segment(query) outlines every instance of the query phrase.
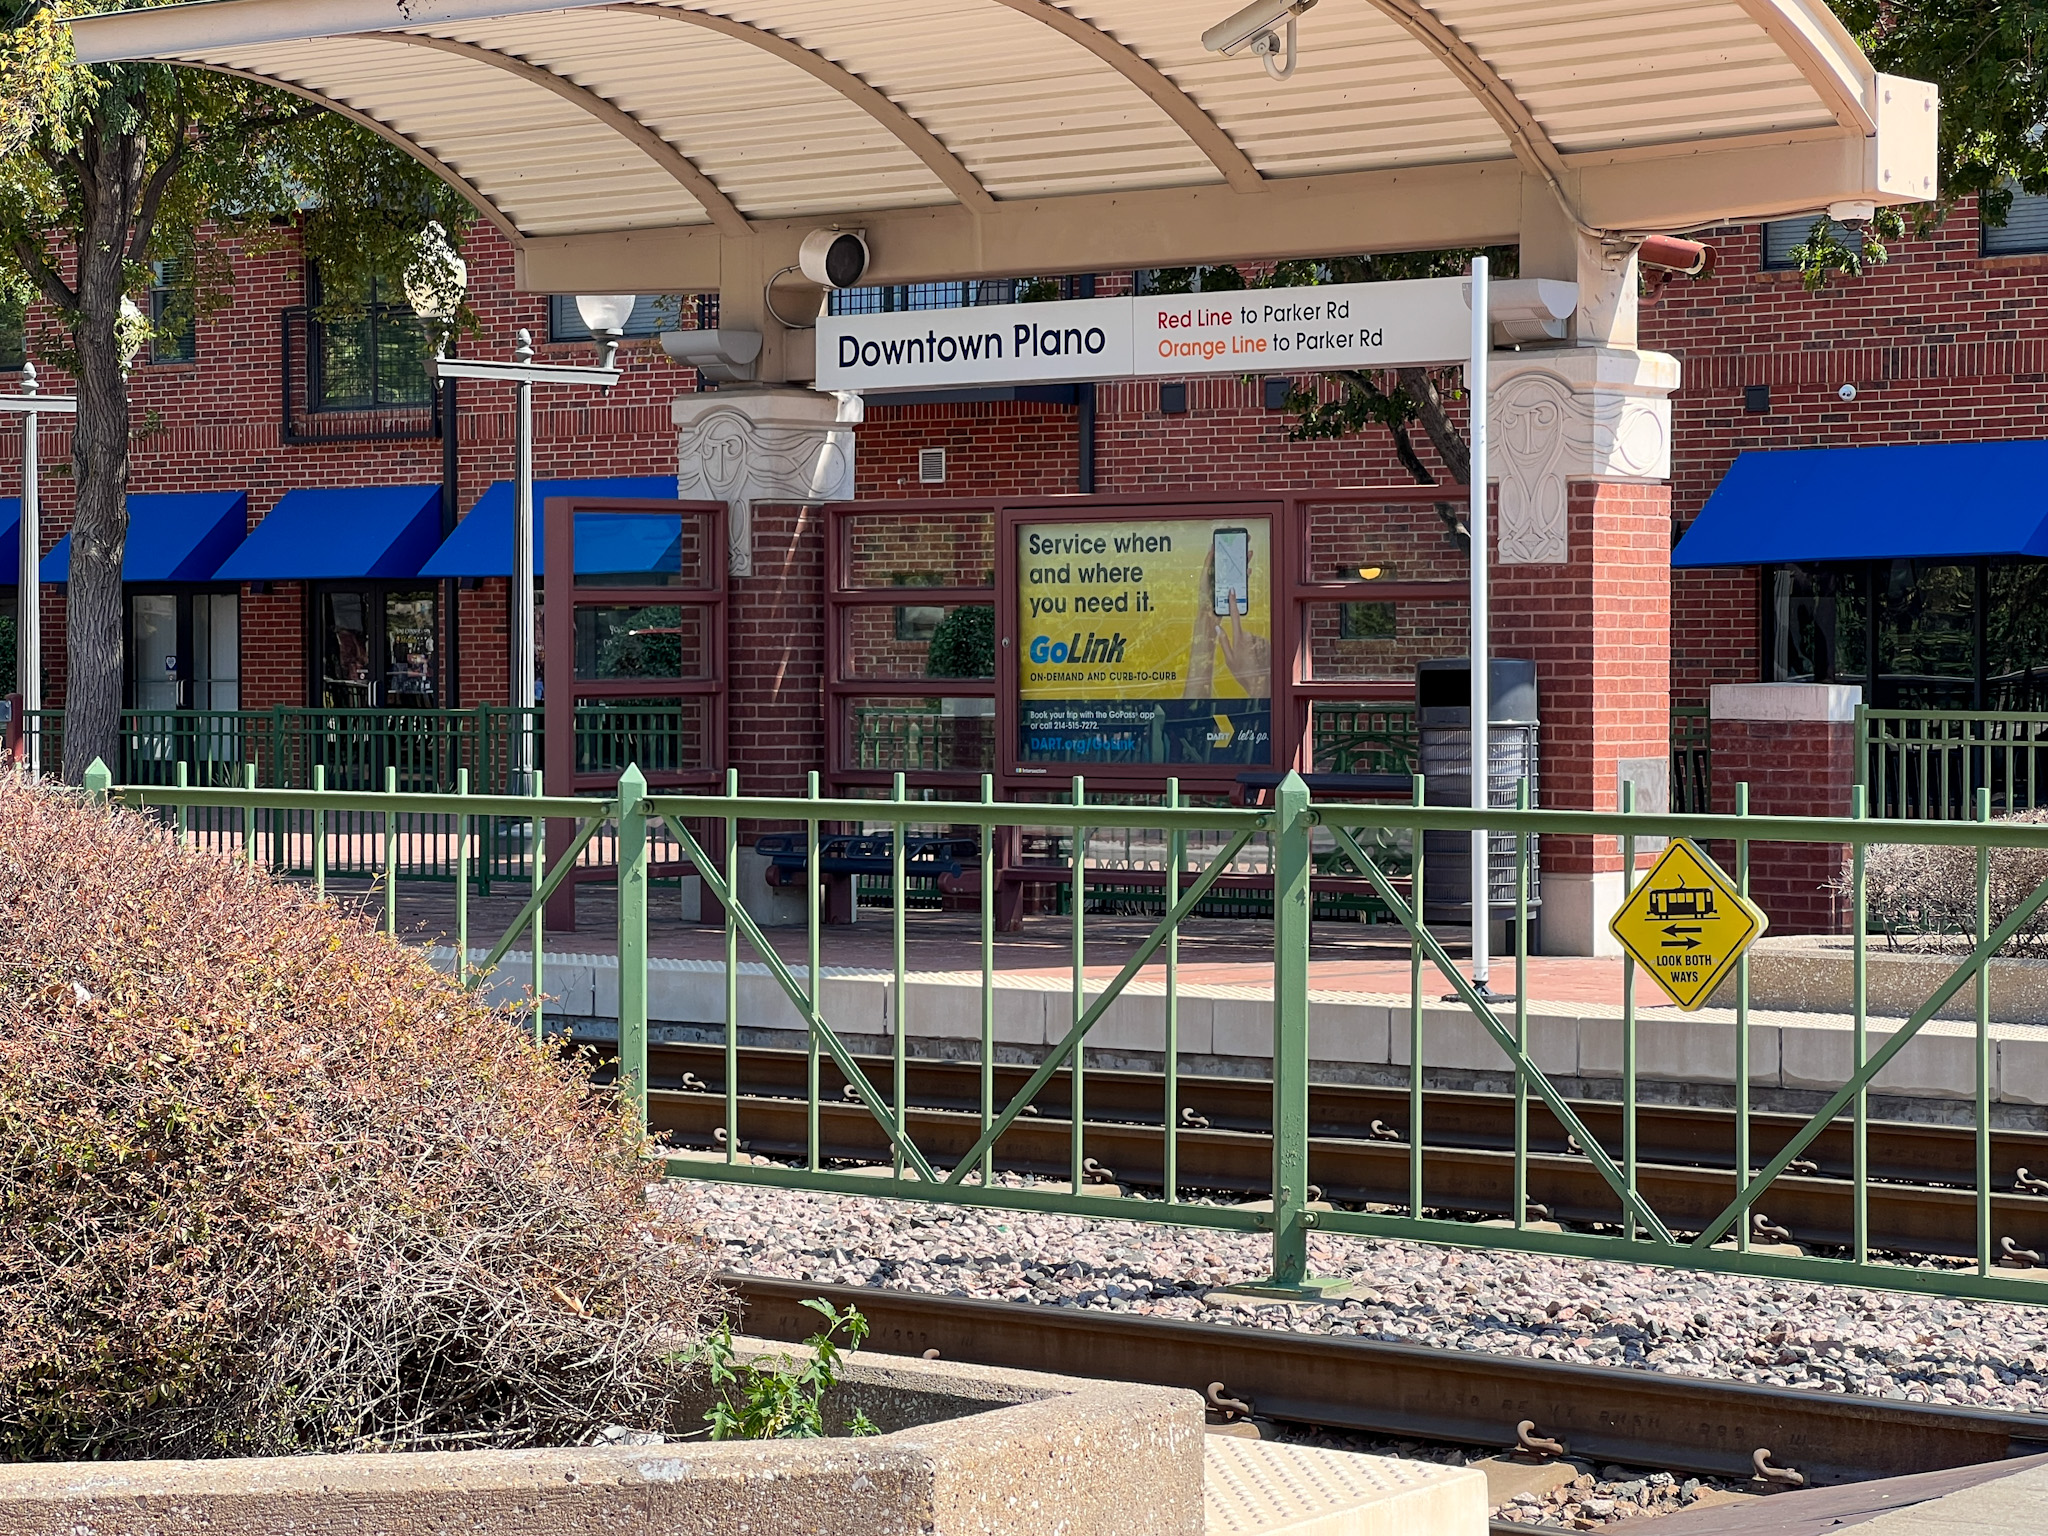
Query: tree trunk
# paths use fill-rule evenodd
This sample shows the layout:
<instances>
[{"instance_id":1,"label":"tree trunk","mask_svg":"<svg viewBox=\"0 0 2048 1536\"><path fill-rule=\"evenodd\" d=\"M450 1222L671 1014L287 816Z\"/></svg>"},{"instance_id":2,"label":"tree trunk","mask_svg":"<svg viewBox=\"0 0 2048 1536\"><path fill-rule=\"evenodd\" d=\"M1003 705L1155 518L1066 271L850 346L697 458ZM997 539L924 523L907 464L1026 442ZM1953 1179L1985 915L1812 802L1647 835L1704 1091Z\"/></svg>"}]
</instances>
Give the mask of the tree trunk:
<instances>
[{"instance_id":1,"label":"tree trunk","mask_svg":"<svg viewBox=\"0 0 2048 1536\"><path fill-rule=\"evenodd\" d=\"M77 491L67 594L67 679L62 771L65 782L78 783L96 758L121 778L120 721L124 687L122 571L128 522L126 500L130 464L128 392L117 332L125 286L123 269L145 154L140 136L103 127L81 149L89 173L84 184L85 237L79 254L75 340L78 358L78 405L72 453Z\"/></svg>"}]
</instances>

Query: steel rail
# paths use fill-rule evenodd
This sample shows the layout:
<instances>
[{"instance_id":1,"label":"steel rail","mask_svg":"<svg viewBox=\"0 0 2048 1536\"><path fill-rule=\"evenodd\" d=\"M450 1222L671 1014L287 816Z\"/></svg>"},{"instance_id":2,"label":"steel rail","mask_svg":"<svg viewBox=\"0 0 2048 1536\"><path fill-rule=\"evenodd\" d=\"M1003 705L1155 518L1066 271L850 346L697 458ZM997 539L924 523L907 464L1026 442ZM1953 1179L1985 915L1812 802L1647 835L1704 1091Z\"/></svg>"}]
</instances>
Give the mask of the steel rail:
<instances>
[{"instance_id":1,"label":"steel rail","mask_svg":"<svg viewBox=\"0 0 2048 1536\"><path fill-rule=\"evenodd\" d=\"M1873 1183L1868 1187L1869 1243L1880 1252L1966 1256L1975 1252L1977 1200L1970 1189ZM1311 1136L1308 1145L1310 1175L1325 1199L1352 1206L1406 1207L1409 1152L1403 1143ZM1492 1218L1511 1217L1513 1150L1448 1147L1431 1149L1424 1166L1424 1209ZM1176 1139L1182 1189L1264 1197L1271 1188L1271 1138L1239 1131L1184 1129ZM1804 1244L1834 1248L1852 1242L1853 1189L1842 1181L1787 1174L1773 1186L1767 1213L1771 1227ZM1584 1226L1612 1226L1623 1218L1612 1190L1588 1161L1571 1154L1529 1154L1529 1199L1553 1220ZM1736 1186L1732 1170L1663 1165L1642 1159L1638 1184L1673 1228L1698 1232L1722 1209ZM1145 1188L1164 1187L1164 1136L1158 1126L1090 1121L1084 1143L1105 1180ZM1016 1120L995 1147L995 1165L1002 1170L1053 1179L1066 1177L1073 1143L1070 1122L1041 1114ZM741 1150L780 1161L805 1159L812 1113L801 1100L741 1097ZM649 1126L682 1147L706 1150L725 1146L724 1096L657 1090L649 1096ZM821 1157L832 1162L880 1165L891 1157L888 1142L862 1104L826 1101L816 1111ZM957 1166L977 1149L980 1124L975 1111L911 1108L905 1117L917 1144L937 1166ZM2020 1250L2041 1251L2048 1242L2048 1197L2000 1193L1991 1202L1995 1234Z\"/></svg>"},{"instance_id":2,"label":"steel rail","mask_svg":"<svg viewBox=\"0 0 2048 1536\"><path fill-rule=\"evenodd\" d=\"M869 1321L868 1349L913 1357L936 1349L943 1359L1203 1390L1216 1381L1261 1417L1387 1436L1505 1449L1515 1446L1517 1423L1528 1419L1577 1458L1717 1476L1751 1476L1759 1447L1818 1485L1946 1469L2048 1451L2048 1417L1924 1405L1408 1344L753 1276L728 1273L749 1334L798 1342L816 1332L817 1314L799 1304L810 1297L858 1308Z\"/></svg>"},{"instance_id":3,"label":"steel rail","mask_svg":"<svg viewBox=\"0 0 2048 1536\"><path fill-rule=\"evenodd\" d=\"M1869 1174L1876 1182L1968 1185L1976 1176L1974 1137L1971 1127L1873 1119ZM1651 1162L1721 1169L1735 1166L1735 1116L1718 1108L1643 1102L1637 1108L1641 1154ZM1309 1092L1311 1134L1406 1144L1411 1098L1405 1085L1313 1084ZM1266 1079L1182 1073L1177 1077L1177 1118L1184 1128L1269 1133L1272 1084ZM1425 1092L1425 1146L1505 1149L1514 1145L1513 1094L1428 1088ZM1157 1073L1090 1067L1088 1121L1158 1126L1163 1120L1165 1078ZM906 1080L911 1103L921 1108L973 1110L979 1105L980 1064L911 1057ZM722 1093L725 1070L722 1045L668 1042L650 1045L656 1086L681 1089L697 1083ZM804 1096L804 1052L751 1046L739 1052L741 1087L751 1097ZM2048 1131L1993 1129L1994 1182L2012 1188L2023 1168L2031 1178L2048 1179ZM1853 1167L1852 1127L1845 1122L1831 1127L1805 1151L1811 1167L1793 1171L1847 1179ZM1751 1116L1752 1154L1772 1155L1806 1122L1806 1114L1764 1110ZM1622 1106L1618 1100L1573 1097L1574 1110L1593 1133L1618 1144ZM1530 1104L1529 1151L1570 1154L1565 1132L1539 1103ZM1037 1115L1063 1118L1069 1113L1064 1081L1052 1080L1031 1101ZM992 1072L999 1095L1009 1096L1028 1078L1030 1066L998 1062ZM855 1056L863 1071L879 1085L889 1070L888 1058ZM829 1075L821 1083L826 1098L843 1095L843 1082Z\"/></svg>"}]
</instances>

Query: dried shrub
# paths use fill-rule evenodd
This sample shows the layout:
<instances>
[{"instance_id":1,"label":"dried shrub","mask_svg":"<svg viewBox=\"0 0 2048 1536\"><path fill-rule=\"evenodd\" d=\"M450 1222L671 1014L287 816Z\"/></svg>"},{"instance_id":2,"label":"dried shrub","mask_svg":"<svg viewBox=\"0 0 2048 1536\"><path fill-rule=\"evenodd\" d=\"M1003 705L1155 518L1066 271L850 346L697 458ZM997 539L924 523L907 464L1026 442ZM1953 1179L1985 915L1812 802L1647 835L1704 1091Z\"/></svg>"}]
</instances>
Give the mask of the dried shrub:
<instances>
[{"instance_id":1,"label":"dried shrub","mask_svg":"<svg viewBox=\"0 0 2048 1536\"><path fill-rule=\"evenodd\" d=\"M177 846L155 823L0 774L0 1277L0 1456L16 1458L267 1454L355 1449L578 1444L610 1424L660 1430L717 1299L706 1245L650 1210L642 1142L619 1100L394 942L261 872Z\"/></svg>"},{"instance_id":2,"label":"dried shrub","mask_svg":"<svg viewBox=\"0 0 2048 1536\"><path fill-rule=\"evenodd\" d=\"M1871 931L1886 933L1892 948L1966 952L1974 946L1977 920L1977 850L1970 848L1875 844L1866 855L1866 893ZM1990 923L1995 930L2048 876L2048 850L2000 848L1991 851L1989 874ZM2048 956L2048 903L2018 928L2000 953L2013 956ZM2048 811L2029 811L1998 819L2000 824L2037 825L2048 823ZM1833 887L1846 904L1852 893L1853 877L1846 871Z\"/></svg>"}]
</instances>

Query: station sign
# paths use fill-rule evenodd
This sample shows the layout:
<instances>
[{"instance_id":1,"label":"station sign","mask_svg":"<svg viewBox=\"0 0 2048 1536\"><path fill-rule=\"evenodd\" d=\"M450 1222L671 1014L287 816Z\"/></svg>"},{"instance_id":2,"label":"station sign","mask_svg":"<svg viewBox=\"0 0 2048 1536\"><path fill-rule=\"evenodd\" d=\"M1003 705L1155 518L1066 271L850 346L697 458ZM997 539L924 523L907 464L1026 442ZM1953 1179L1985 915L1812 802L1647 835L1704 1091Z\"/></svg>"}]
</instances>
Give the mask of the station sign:
<instances>
[{"instance_id":1,"label":"station sign","mask_svg":"<svg viewBox=\"0 0 2048 1536\"><path fill-rule=\"evenodd\" d=\"M1768 917L1742 895L1733 881L1691 841L1676 838L1628 896L1609 924L1610 932L1668 996L1684 1011L1701 1007L1732 971L1744 952L1768 929Z\"/></svg>"},{"instance_id":2,"label":"station sign","mask_svg":"<svg viewBox=\"0 0 2048 1536\"><path fill-rule=\"evenodd\" d=\"M1388 368L1461 362L1470 354L1470 279L1458 276L1405 281L1108 298L821 317L817 331L817 389L861 392L1091 381L1124 378Z\"/></svg>"}]
</instances>

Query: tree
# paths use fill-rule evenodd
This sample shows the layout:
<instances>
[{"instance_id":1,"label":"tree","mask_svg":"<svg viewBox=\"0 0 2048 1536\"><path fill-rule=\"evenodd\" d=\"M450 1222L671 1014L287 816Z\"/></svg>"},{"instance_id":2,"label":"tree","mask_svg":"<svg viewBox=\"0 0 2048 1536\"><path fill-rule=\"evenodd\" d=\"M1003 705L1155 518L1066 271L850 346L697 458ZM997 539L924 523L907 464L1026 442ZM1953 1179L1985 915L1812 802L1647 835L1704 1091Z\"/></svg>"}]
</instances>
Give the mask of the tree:
<instances>
[{"instance_id":1,"label":"tree","mask_svg":"<svg viewBox=\"0 0 2048 1536\"><path fill-rule=\"evenodd\" d=\"M319 260L329 310L361 304L373 273L396 270L419 228L432 218L460 231L474 214L449 186L394 146L344 119L269 87L214 73L159 65L80 66L71 49L68 18L110 8L106 0L0 0L0 292L13 307L40 300L53 322L29 341L34 352L74 375L79 403L71 452L76 491L67 611L67 691L63 775L76 783L94 757L117 763L122 682L122 586L131 431L126 367L149 328L132 299L149 286L153 261L177 260L192 282L191 304L201 313L224 304L233 280L230 252L263 248L293 224L302 226L309 259ZM146 8L167 0L122 0L114 8Z\"/></svg>"}]
</instances>

